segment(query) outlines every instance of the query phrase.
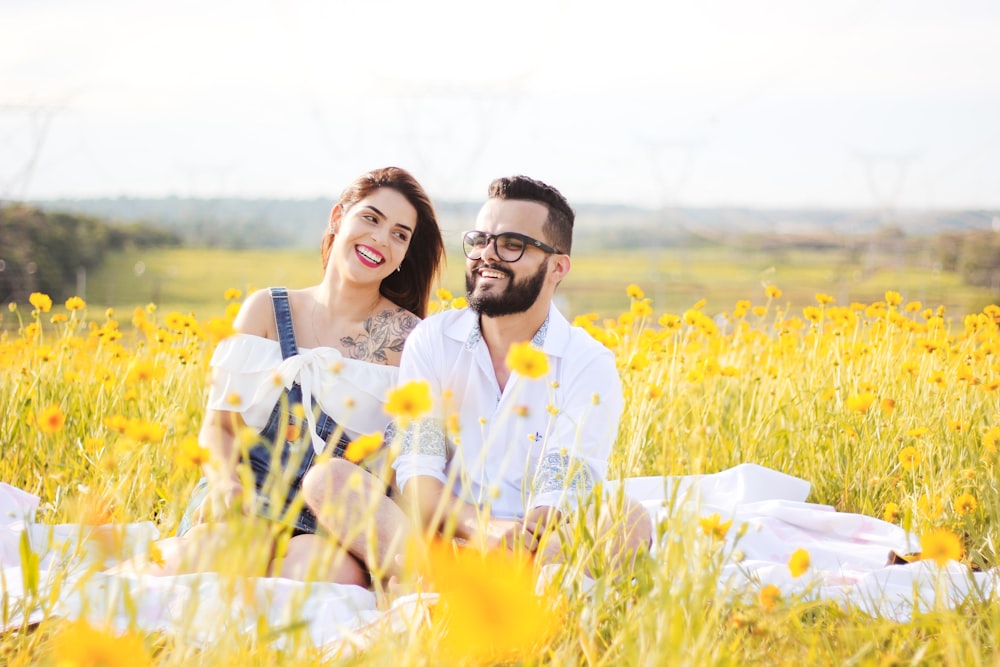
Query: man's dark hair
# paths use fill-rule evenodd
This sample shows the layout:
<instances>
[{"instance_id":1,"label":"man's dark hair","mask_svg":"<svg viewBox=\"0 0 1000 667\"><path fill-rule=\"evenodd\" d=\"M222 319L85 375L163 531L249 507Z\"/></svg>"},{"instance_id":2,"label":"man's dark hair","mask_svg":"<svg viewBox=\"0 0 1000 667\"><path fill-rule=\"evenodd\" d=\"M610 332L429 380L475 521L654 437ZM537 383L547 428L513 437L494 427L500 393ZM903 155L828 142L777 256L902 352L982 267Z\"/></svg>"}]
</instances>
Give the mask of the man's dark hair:
<instances>
[{"instance_id":1,"label":"man's dark hair","mask_svg":"<svg viewBox=\"0 0 1000 667\"><path fill-rule=\"evenodd\" d=\"M545 205L549 212L543 230L547 236L548 243L564 254L570 255L572 242L572 232L575 219L575 214L564 196L555 188L542 182L523 175L509 177L497 178L489 185L488 198L497 199L533 201Z\"/></svg>"}]
</instances>

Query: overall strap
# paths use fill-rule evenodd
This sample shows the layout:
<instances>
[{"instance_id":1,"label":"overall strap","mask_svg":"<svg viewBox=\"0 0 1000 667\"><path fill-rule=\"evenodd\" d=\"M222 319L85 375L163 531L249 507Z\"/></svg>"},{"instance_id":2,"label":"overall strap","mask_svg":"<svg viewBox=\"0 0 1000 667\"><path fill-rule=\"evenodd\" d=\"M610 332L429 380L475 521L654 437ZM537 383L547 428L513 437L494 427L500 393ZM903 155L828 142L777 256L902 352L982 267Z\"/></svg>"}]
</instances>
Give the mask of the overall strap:
<instances>
[{"instance_id":1,"label":"overall strap","mask_svg":"<svg viewBox=\"0 0 1000 667\"><path fill-rule=\"evenodd\" d=\"M291 315L286 287L271 287L269 291L271 296L275 317L275 321L282 358L285 359L298 354L297 345Z\"/></svg>"}]
</instances>

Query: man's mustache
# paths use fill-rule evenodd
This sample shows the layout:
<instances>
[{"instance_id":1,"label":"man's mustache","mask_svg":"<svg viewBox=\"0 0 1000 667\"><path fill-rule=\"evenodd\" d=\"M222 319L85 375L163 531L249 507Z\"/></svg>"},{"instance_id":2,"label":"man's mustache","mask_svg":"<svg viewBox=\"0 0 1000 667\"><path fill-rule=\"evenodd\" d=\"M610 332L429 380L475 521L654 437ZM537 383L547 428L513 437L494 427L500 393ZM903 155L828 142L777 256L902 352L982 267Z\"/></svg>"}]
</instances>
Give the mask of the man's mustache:
<instances>
[{"instance_id":1,"label":"man's mustache","mask_svg":"<svg viewBox=\"0 0 1000 667\"><path fill-rule=\"evenodd\" d=\"M504 274L509 278L513 278L513 274L512 271L500 265L482 263L477 265L473 268L473 272L477 273L482 270L490 270L500 272Z\"/></svg>"}]
</instances>

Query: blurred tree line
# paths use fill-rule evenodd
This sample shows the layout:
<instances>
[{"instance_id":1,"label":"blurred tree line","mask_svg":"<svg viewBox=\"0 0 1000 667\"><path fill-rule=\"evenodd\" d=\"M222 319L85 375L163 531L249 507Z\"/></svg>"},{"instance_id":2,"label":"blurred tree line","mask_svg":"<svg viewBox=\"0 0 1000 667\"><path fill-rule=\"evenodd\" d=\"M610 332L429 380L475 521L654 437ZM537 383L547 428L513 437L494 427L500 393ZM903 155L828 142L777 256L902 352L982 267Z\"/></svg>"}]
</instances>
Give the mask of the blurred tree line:
<instances>
[{"instance_id":1,"label":"blurred tree line","mask_svg":"<svg viewBox=\"0 0 1000 667\"><path fill-rule=\"evenodd\" d=\"M132 247L179 246L182 239L174 232L139 223L112 225L96 217L47 211L21 204L0 205L0 303L26 302L32 292L44 292L58 302L78 293L84 276L101 265L107 252Z\"/></svg>"}]
</instances>

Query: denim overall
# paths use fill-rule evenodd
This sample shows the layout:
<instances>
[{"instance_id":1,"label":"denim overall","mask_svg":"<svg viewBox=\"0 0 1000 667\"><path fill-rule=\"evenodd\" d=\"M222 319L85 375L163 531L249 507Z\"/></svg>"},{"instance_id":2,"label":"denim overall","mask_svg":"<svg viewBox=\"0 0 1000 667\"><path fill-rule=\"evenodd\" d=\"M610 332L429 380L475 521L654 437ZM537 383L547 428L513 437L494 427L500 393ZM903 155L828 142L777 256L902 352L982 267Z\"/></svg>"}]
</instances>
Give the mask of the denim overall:
<instances>
[{"instance_id":1,"label":"denim overall","mask_svg":"<svg viewBox=\"0 0 1000 667\"><path fill-rule=\"evenodd\" d=\"M300 491L303 477L315 461L316 453L307 432L292 442L285 438L292 425L307 429L306 420L294 418L293 407L302 404L301 386L296 382L279 397L268 421L260 433L260 441L248 450L245 460L253 473L257 495L255 506L257 514L278 521L289 522L294 534L315 533L317 526L315 515L306 506L302 507L297 518L284 518L288 508ZM283 360L298 354L298 347L296 342L286 287L271 287L270 292L274 310L278 340ZM208 481L203 477L196 487L178 529L178 535L183 535L191 526L192 514L208 494ZM328 441L339 425L330 417L318 409L315 420L317 433L323 441ZM271 485L280 485L284 505L275 509L270 501ZM343 433L330 454L341 458L349 442L348 436ZM280 469L272 474L272 466L279 433L281 433Z\"/></svg>"}]
</instances>

